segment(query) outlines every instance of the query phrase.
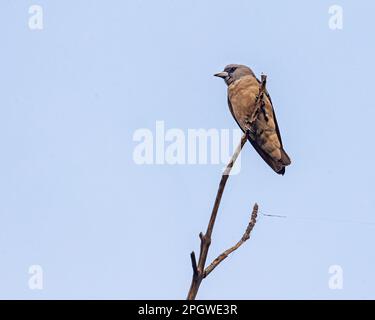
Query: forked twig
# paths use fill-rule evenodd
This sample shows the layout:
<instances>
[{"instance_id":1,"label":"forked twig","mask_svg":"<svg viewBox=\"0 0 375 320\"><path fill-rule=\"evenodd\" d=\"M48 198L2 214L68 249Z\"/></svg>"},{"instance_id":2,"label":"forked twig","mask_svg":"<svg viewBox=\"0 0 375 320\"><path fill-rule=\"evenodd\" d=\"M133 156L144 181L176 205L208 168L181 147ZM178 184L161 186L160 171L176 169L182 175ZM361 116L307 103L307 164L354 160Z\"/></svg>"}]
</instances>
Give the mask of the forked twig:
<instances>
[{"instance_id":1,"label":"forked twig","mask_svg":"<svg viewBox=\"0 0 375 320\"><path fill-rule=\"evenodd\" d=\"M250 234L255 225L257 217L258 210L258 206L256 203L253 208L253 209L250 221L243 236L242 237L235 245L230 248L226 250L221 254L205 269L204 274L204 278L208 276L216 267L234 251L236 250L245 242L250 238Z\"/></svg>"}]
</instances>

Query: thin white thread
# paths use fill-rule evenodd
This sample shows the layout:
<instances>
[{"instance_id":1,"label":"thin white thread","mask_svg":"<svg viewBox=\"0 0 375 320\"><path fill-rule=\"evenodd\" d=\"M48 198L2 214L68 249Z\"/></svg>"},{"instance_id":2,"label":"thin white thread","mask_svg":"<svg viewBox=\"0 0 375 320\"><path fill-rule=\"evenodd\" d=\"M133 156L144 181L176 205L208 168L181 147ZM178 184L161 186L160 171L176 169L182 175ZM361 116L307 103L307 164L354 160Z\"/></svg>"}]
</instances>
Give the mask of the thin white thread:
<instances>
[{"instance_id":1,"label":"thin white thread","mask_svg":"<svg viewBox=\"0 0 375 320\"><path fill-rule=\"evenodd\" d=\"M288 218L288 220L310 220L320 222L329 222L334 223L336 222L341 223L356 224L371 225L375 225L375 222L369 221L352 220L348 219L325 218L319 217L291 217L286 215L274 214L269 213L259 212L262 216L273 218Z\"/></svg>"}]
</instances>

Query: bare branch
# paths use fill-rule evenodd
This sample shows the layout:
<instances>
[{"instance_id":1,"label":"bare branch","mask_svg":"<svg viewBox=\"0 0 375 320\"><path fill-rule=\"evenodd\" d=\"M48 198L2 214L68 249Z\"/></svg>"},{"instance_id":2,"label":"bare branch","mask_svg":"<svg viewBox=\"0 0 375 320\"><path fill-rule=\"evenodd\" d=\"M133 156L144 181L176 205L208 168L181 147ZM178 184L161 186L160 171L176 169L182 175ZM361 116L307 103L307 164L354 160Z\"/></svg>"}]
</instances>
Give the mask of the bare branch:
<instances>
[{"instance_id":1,"label":"bare branch","mask_svg":"<svg viewBox=\"0 0 375 320\"><path fill-rule=\"evenodd\" d=\"M261 77L261 81L259 89L259 93L256 99L255 105L256 104L255 108L249 120L249 125L251 125L254 123L258 116L258 114L260 110L263 111L267 122L268 120L268 116L265 111L264 108L264 94L266 91L266 86L267 76L262 74Z\"/></svg>"},{"instance_id":2,"label":"bare branch","mask_svg":"<svg viewBox=\"0 0 375 320\"><path fill-rule=\"evenodd\" d=\"M248 135L244 134L239 145L236 149L232 157L226 167L222 175L211 216L208 225L205 235L201 232L199 236L201 240L199 259L197 266L197 275L193 274L193 277L187 299L190 300L194 300L198 291L200 284L204 277L204 269L210 244L211 244L211 237L217 214L226 183L229 177L230 172L242 149L247 140L247 136Z\"/></svg>"},{"instance_id":3,"label":"bare branch","mask_svg":"<svg viewBox=\"0 0 375 320\"><path fill-rule=\"evenodd\" d=\"M256 203L253 208L253 209L250 221L247 227L245 232L240 240L233 246L225 251L221 254L205 269L204 274L204 278L208 276L217 266L233 252L236 250L245 242L250 238L250 234L255 225L258 211L258 206Z\"/></svg>"}]
</instances>

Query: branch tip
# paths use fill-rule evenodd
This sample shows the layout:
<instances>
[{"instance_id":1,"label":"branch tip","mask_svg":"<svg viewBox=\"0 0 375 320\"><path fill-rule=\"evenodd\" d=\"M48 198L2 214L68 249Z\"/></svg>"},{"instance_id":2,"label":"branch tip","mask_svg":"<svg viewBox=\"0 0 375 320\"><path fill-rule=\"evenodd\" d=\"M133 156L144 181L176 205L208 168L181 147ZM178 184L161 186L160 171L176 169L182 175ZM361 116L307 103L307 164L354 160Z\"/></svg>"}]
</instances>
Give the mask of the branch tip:
<instances>
[{"instance_id":1,"label":"branch tip","mask_svg":"<svg viewBox=\"0 0 375 320\"><path fill-rule=\"evenodd\" d=\"M192 266L193 270L194 276L197 276L198 274L197 264L196 259L195 253L193 250L190 255L191 259Z\"/></svg>"}]
</instances>

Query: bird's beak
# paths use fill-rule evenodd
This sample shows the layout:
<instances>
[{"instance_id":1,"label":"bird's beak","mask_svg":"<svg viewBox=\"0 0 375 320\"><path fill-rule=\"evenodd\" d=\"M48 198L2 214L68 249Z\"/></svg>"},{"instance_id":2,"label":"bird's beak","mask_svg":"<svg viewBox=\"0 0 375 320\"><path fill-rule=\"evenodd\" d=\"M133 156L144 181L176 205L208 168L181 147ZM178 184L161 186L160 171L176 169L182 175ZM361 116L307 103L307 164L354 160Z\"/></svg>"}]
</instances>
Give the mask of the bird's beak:
<instances>
[{"instance_id":1,"label":"bird's beak","mask_svg":"<svg viewBox=\"0 0 375 320\"><path fill-rule=\"evenodd\" d=\"M219 77L224 79L229 75L228 72L222 71L224 72L221 72L214 74L214 76Z\"/></svg>"}]
</instances>

